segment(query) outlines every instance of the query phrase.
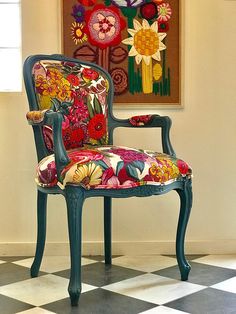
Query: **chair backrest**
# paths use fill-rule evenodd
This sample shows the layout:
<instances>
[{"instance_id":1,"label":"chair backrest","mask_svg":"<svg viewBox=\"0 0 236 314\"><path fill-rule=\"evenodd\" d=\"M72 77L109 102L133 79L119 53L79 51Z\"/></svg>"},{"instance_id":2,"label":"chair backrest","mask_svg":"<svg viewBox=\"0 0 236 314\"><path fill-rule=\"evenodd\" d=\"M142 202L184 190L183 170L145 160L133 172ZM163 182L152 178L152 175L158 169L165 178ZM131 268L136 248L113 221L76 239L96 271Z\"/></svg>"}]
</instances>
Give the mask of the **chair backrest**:
<instances>
[{"instance_id":1,"label":"chair backrest","mask_svg":"<svg viewBox=\"0 0 236 314\"><path fill-rule=\"evenodd\" d=\"M109 118L111 115L111 108L113 97L113 85L109 74L100 67L94 64L65 57L61 55L37 55L27 58L24 64L24 77L27 94L29 102L30 110L42 110L49 109L62 112L64 116L64 121L62 127L62 132L64 144L66 149L71 149L81 147L85 145L104 145L110 143L108 132L109 128ZM47 154L53 152L52 130L51 126L35 127L36 144L38 143L41 148L44 147ZM43 154L38 152L38 157Z\"/></svg>"}]
</instances>

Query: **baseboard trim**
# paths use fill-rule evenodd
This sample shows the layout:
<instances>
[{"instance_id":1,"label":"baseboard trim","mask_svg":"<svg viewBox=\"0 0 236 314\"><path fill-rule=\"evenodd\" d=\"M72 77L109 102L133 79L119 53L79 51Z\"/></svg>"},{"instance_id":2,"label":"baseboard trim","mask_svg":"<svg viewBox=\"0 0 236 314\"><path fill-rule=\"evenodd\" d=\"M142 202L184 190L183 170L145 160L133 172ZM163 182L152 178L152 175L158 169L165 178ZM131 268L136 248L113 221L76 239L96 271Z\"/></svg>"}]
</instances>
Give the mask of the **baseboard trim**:
<instances>
[{"instance_id":1,"label":"baseboard trim","mask_svg":"<svg viewBox=\"0 0 236 314\"><path fill-rule=\"evenodd\" d=\"M134 242L123 242L115 241L112 246L113 254L116 255L136 255L159 254L175 254L175 242L171 241L156 241ZM203 241L187 241L185 245L185 250L186 254L236 254L236 239L231 240ZM0 256L33 256L35 251L35 243L24 243L0 243ZM69 247L68 243L54 243L50 242L46 244L45 251L45 255L69 255ZM103 242L99 241L89 241L83 243L83 255L103 255Z\"/></svg>"}]
</instances>

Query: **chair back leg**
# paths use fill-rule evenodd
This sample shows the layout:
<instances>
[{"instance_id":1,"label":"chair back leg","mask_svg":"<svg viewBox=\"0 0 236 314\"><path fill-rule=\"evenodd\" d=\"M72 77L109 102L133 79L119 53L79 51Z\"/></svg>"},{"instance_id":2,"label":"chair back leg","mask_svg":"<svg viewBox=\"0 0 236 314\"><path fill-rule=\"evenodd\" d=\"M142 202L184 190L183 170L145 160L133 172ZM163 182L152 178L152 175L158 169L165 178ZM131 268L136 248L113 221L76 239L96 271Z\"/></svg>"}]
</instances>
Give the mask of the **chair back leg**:
<instances>
[{"instance_id":1,"label":"chair back leg","mask_svg":"<svg viewBox=\"0 0 236 314\"><path fill-rule=\"evenodd\" d=\"M112 262L112 198L110 197L104 197L104 250L105 260L105 264L111 264Z\"/></svg>"},{"instance_id":2,"label":"chair back leg","mask_svg":"<svg viewBox=\"0 0 236 314\"><path fill-rule=\"evenodd\" d=\"M176 243L176 253L178 264L180 270L181 276L181 280L186 281L184 280L188 280L188 277L191 267L187 261L185 257L184 249L184 245L186 230L191 210L192 204L192 184L190 179L185 181L184 185L184 189L177 189L180 199L180 210L177 230Z\"/></svg>"},{"instance_id":3,"label":"chair back leg","mask_svg":"<svg viewBox=\"0 0 236 314\"><path fill-rule=\"evenodd\" d=\"M70 249L71 267L70 280L68 290L70 297L72 306L77 306L81 292L81 255L82 221L82 209L84 201L84 194L81 187L68 186L65 190L66 191L65 196L67 205L68 225L69 235Z\"/></svg>"},{"instance_id":4,"label":"chair back leg","mask_svg":"<svg viewBox=\"0 0 236 314\"><path fill-rule=\"evenodd\" d=\"M46 233L46 223L47 203L47 194L42 192L38 190L37 199L37 240L35 257L33 263L31 267L31 277L37 277L38 275L42 259L45 245Z\"/></svg>"}]
</instances>

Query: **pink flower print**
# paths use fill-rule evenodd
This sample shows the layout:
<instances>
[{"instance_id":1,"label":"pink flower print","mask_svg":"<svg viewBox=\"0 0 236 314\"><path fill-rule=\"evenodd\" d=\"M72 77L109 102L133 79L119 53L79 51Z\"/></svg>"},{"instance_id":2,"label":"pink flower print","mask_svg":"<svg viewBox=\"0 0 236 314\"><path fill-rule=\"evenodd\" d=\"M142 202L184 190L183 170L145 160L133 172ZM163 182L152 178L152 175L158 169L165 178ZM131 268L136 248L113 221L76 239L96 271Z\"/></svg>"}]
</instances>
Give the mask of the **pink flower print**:
<instances>
[{"instance_id":1,"label":"pink flower print","mask_svg":"<svg viewBox=\"0 0 236 314\"><path fill-rule=\"evenodd\" d=\"M64 121L62 123L62 129L64 130L68 128L70 124L70 123L69 119L65 116L64 117Z\"/></svg>"},{"instance_id":2,"label":"pink flower print","mask_svg":"<svg viewBox=\"0 0 236 314\"><path fill-rule=\"evenodd\" d=\"M113 153L120 156L121 159L125 162L140 161L144 161L146 160L148 156L147 156L143 153L138 151L122 148L114 148L110 151Z\"/></svg>"}]
</instances>

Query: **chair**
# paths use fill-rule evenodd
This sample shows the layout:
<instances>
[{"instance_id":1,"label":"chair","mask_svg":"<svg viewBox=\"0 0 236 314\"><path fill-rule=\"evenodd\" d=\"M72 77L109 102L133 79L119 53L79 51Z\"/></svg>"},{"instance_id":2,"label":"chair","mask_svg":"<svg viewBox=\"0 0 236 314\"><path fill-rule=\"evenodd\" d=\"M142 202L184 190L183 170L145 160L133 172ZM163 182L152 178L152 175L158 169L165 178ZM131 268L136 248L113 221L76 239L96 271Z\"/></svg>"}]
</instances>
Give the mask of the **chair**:
<instances>
[{"instance_id":1,"label":"chair","mask_svg":"<svg viewBox=\"0 0 236 314\"><path fill-rule=\"evenodd\" d=\"M113 92L113 84L111 78L107 72L97 65L59 55L35 55L27 58L24 64L24 79L30 110L27 114L28 122L33 128L38 160L36 180L37 186L37 222L38 226L36 251L34 261L31 268L31 277L38 275L45 245L46 227L46 211L48 194L63 194L67 205L71 266L70 280L68 289L72 306L77 306L81 291L81 220L83 203L86 198L104 196L104 244L105 264L111 264L112 259L111 238L111 220L112 198L143 197L163 194L173 190L177 191L180 198L180 211L177 230L176 243L176 252L178 264L182 280L187 280L190 268L184 253L184 242L186 230L192 204L191 169L184 161L176 157L169 138L171 122L169 116L147 115L136 116L129 119L118 119L114 117L112 112ZM163 153L131 148L113 146L113 130L118 127L137 128L161 128L162 145Z\"/></svg>"}]
</instances>

